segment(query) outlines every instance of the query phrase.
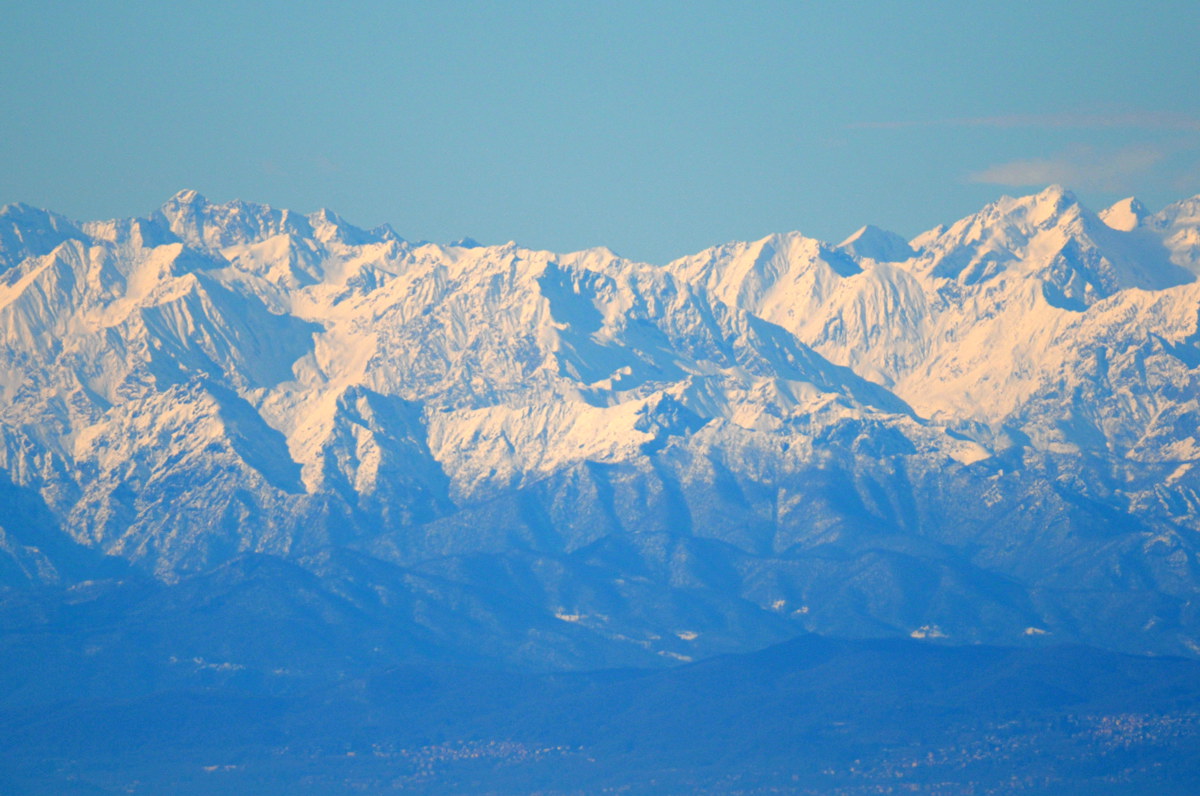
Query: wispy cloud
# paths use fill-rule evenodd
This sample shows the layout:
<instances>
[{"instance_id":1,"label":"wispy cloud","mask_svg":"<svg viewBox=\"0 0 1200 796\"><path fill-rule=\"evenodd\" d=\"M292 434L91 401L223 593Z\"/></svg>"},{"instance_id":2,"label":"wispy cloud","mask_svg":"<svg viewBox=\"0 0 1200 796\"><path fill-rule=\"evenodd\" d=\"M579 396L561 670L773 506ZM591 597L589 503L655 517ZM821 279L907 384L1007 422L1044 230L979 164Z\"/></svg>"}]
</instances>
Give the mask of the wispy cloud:
<instances>
[{"instance_id":1,"label":"wispy cloud","mask_svg":"<svg viewBox=\"0 0 1200 796\"><path fill-rule=\"evenodd\" d=\"M320 155L315 158L313 165L318 171L324 174L337 174L342 172L342 168L340 164L329 157L325 155Z\"/></svg>"},{"instance_id":2,"label":"wispy cloud","mask_svg":"<svg viewBox=\"0 0 1200 796\"><path fill-rule=\"evenodd\" d=\"M1061 184L1083 189L1095 189L1109 191L1121 191L1131 186L1133 180L1149 171L1169 154L1164 148L1150 146L1135 146L1112 151L1101 150L1093 147L1077 146L1050 158L1021 159L998 164L968 175L968 181L1014 187L1041 186L1049 184Z\"/></svg>"},{"instance_id":3,"label":"wispy cloud","mask_svg":"<svg viewBox=\"0 0 1200 796\"><path fill-rule=\"evenodd\" d=\"M1067 129L1112 129L1116 128L1150 130L1167 130L1200 132L1200 117L1170 112L1078 113L1062 112L1049 114L1012 114L991 116L911 120L874 121L850 124L851 129L897 130L919 128L966 127L1007 129L1026 128Z\"/></svg>"}]
</instances>

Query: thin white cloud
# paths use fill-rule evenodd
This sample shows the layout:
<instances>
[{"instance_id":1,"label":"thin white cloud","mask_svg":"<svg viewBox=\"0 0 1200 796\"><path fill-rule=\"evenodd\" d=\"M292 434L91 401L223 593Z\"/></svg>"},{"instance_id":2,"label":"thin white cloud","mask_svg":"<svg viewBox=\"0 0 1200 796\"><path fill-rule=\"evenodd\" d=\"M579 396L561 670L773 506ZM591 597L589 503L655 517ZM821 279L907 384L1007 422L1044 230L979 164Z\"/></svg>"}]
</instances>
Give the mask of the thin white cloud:
<instances>
[{"instance_id":1,"label":"thin white cloud","mask_svg":"<svg viewBox=\"0 0 1200 796\"><path fill-rule=\"evenodd\" d=\"M325 155L318 155L313 162L313 164L316 170L324 174L336 174L342 172L342 168L340 164L329 157Z\"/></svg>"},{"instance_id":2,"label":"thin white cloud","mask_svg":"<svg viewBox=\"0 0 1200 796\"><path fill-rule=\"evenodd\" d=\"M1117 128L1151 130L1200 131L1200 118L1184 114L1167 112L1081 113L1062 112L1050 114L1012 114L978 117L863 122L850 125L853 129L895 130L917 128L968 127L1007 129L1026 128L1082 129L1108 129Z\"/></svg>"},{"instance_id":3,"label":"thin white cloud","mask_svg":"<svg viewBox=\"0 0 1200 796\"><path fill-rule=\"evenodd\" d=\"M1090 147L1075 147L1053 157L1016 160L997 164L967 176L970 182L1016 187L1043 186L1049 184L1060 184L1082 189L1095 189L1109 191L1121 191L1131 186L1134 179L1146 173L1165 158L1168 153L1162 148L1150 146L1135 146L1113 151L1104 151Z\"/></svg>"},{"instance_id":4,"label":"thin white cloud","mask_svg":"<svg viewBox=\"0 0 1200 796\"><path fill-rule=\"evenodd\" d=\"M1009 186L1024 186L1050 184L1074 185L1077 171L1073 164L1064 161L1051 159L1029 159L1013 161L995 165L981 171L970 174L968 178L971 182Z\"/></svg>"}]
</instances>

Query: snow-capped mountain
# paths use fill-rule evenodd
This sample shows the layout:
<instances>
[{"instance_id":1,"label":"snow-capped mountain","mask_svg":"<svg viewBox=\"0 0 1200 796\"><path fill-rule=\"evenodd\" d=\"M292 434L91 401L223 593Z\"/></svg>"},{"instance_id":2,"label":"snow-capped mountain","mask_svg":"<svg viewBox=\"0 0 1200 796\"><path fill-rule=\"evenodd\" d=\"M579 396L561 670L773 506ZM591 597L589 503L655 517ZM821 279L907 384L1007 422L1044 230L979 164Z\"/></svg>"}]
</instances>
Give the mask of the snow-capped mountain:
<instances>
[{"instance_id":1,"label":"snow-capped mountain","mask_svg":"<svg viewBox=\"0 0 1200 796\"><path fill-rule=\"evenodd\" d=\"M309 215L181 192L147 218L79 224L20 204L0 210L0 474L10 498L0 513L0 574L9 588L95 579L113 556L170 583L261 553L295 562L356 607L511 660L565 664L677 659L757 646L807 630L855 635L902 634L964 641L1079 640L1120 649L1199 653L1200 524L1200 196L1152 214L1131 198L1096 215L1059 187L1033 197L1005 199L910 241L868 225L835 247L794 233L717 247L660 267L628 261L603 248L561 255L506 245L408 243L388 227L363 231L325 209Z\"/></svg>"}]
</instances>

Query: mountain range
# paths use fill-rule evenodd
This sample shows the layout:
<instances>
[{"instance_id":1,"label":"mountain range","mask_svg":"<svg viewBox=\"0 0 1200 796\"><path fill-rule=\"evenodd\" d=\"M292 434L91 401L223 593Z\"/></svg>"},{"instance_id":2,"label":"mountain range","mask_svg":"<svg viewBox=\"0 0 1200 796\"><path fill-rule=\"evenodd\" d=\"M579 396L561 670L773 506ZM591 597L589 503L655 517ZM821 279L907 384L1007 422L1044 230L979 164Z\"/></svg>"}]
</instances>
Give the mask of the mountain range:
<instances>
[{"instance_id":1,"label":"mountain range","mask_svg":"<svg viewBox=\"0 0 1200 796\"><path fill-rule=\"evenodd\" d=\"M854 638L906 636L933 644L1085 644L1120 652L1200 656L1200 195L1152 213L1133 198L1094 213L1061 187L999 200L968 217L910 239L867 225L837 246L792 233L715 247L662 265L633 262L603 248L559 254L516 246L406 241L391 228L359 229L326 209L307 215L239 201L217 204L185 190L145 218L81 223L19 203L0 209L0 621L43 639L57 621L81 628L54 654L83 659L114 639L111 616L131 616L162 630L147 641L161 657L273 682L303 668L301 639L256 648L254 634L275 626L363 657L485 660L533 670L659 665L763 648L807 632ZM225 629L246 623L236 645L216 631L173 635L170 606L208 606Z\"/></svg>"}]
</instances>

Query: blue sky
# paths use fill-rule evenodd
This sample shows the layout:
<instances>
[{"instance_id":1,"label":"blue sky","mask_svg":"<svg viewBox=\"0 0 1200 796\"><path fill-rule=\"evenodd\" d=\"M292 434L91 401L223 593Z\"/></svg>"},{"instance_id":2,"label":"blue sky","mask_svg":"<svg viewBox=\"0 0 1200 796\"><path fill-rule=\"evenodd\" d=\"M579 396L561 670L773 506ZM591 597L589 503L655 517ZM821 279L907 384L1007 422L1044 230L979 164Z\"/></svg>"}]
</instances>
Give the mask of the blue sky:
<instances>
[{"instance_id":1,"label":"blue sky","mask_svg":"<svg viewBox=\"0 0 1200 796\"><path fill-rule=\"evenodd\" d=\"M604 244L629 257L659 262L721 242L794 229L835 242L868 221L910 236L973 211L1003 193L1020 194L1060 181L1095 208L1134 193L1153 208L1200 191L1200 3L1182 3L852 3L194 3L135 8L132 3L9 3L0 27L0 202L24 201L82 219L147 214L181 188L195 188L217 202L238 197L308 212L326 205L362 227L389 222L405 237L446 241L466 235L562 251Z\"/></svg>"}]
</instances>

